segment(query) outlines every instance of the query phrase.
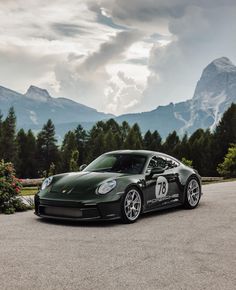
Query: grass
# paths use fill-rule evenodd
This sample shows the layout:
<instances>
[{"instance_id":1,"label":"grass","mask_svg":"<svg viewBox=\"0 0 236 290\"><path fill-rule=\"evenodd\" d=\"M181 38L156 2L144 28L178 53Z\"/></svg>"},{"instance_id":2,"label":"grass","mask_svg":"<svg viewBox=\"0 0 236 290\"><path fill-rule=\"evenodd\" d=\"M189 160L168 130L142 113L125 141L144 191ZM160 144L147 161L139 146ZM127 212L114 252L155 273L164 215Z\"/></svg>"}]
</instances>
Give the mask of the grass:
<instances>
[{"instance_id":1,"label":"grass","mask_svg":"<svg viewBox=\"0 0 236 290\"><path fill-rule=\"evenodd\" d=\"M38 187L23 187L21 191L21 195L24 196L35 195L37 193L38 189Z\"/></svg>"}]
</instances>

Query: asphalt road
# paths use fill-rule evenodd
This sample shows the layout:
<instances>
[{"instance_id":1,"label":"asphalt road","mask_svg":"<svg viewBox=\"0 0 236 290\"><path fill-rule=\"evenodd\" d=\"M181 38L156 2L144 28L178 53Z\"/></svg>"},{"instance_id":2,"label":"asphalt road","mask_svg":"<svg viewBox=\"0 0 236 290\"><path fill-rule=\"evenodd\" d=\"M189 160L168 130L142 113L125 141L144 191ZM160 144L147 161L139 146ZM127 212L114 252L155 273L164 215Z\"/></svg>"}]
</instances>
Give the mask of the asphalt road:
<instances>
[{"instance_id":1,"label":"asphalt road","mask_svg":"<svg viewBox=\"0 0 236 290\"><path fill-rule=\"evenodd\" d=\"M123 225L118 222L74 223L46 222L34 216L32 211L8 216L0 214L0 289L92 289L219 289L236 289L236 182L222 183L203 186L204 195L198 208L194 210L175 209L144 215L137 223L130 225Z\"/></svg>"}]
</instances>

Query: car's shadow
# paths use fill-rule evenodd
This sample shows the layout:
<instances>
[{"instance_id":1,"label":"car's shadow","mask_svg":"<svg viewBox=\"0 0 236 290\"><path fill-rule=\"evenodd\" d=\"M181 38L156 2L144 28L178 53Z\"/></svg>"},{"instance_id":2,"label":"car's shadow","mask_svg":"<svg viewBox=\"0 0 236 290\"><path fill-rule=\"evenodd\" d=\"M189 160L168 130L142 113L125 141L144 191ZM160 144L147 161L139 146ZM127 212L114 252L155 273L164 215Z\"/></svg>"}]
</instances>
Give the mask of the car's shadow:
<instances>
[{"instance_id":1,"label":"car's shadow","mask_svg":"<svg viewBox=\"0 0 236 290\"><path fill-rule=\"evenodd\" d=\"M36 217L36 221L40 223L51 224L61 226L61 225L73 227L105 227L124 226L128 224L123 224L120 219L110 220L81 221L65 220L59 220L48 218L40 218ZM170 214L174 214L181 211L186 211L186 209L182 208L184 207L180 205L180 206L167 209L163 209L149 212L145 213L140 216L140 221L142 220L149 219L157 217L165 216ZM198 206L195 210L205 205L206 204L202 203L198 205Z\"/></svg>"}]
</instances>

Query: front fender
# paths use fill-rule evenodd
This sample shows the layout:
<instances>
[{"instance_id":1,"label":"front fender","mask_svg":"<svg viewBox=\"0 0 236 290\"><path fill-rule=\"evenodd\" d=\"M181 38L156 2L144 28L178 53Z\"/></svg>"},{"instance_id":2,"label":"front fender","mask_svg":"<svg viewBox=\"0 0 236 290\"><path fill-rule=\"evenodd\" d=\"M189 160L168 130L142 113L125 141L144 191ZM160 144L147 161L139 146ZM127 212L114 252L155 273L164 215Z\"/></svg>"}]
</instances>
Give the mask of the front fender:
<instances>
[{"instance_id":1,"label":"front fender","mask_svg":"<svg viewBox=\"0 0 236 290\"><path fill-rule=\"evenodd\" d=\"M124 193L127 189L128 187L132 187L132 186L136 187L141 190L145 186L145 182L142 175L137 175L133 176L130 176L117 178L117 193Z\"/></svg>"}]
</instances>

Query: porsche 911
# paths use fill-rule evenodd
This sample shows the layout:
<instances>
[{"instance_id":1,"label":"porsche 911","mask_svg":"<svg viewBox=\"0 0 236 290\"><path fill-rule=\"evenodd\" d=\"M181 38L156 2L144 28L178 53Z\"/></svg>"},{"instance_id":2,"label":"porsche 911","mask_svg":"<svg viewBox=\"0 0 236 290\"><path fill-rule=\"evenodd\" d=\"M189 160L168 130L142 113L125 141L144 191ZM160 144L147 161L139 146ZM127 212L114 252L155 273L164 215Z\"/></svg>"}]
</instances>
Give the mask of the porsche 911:
<instances>
[{"instance_id":1,"label":"porsche 911","mask_svg":"<svg viewBox=\"0 0 236 290\"><path fill-rule=\"evenodd\" d=\"M197 171L192 168L185 165L181 162L173 157L162 153L143 150L120 150L106 153L100 156L88 165L82 165L81 171L77 172L59 174L45 179L39 191L35 196L35 213L38 217L68 220L104 220L119 219L125 223L133 223L144 213L173 207L182 206L189 209L195 209L198 205L202 194L201 187L201 178Z\"/></svg>"}]
</instances>

